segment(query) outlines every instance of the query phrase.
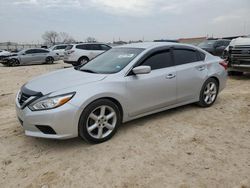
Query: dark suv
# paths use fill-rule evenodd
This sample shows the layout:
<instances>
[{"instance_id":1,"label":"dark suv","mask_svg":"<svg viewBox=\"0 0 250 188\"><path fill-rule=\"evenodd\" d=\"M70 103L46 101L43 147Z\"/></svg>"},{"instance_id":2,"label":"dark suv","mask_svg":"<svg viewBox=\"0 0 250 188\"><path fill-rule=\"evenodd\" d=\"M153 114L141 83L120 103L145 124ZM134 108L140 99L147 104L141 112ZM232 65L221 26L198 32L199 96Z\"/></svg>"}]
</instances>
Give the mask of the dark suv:
<instances>
[{"instance_id":1,"label":"dark suv","mask_svg":"<svg viewBox=\"0 0 250 188\"><path fill-rule=\"evenodd\" d=\"M199 44L198 46L204 50L216 56L222 56L224 49L229 45L230 41L231 40L223 39L220 39L216 40L207 40Z\"/></svg>"}]
</instances>

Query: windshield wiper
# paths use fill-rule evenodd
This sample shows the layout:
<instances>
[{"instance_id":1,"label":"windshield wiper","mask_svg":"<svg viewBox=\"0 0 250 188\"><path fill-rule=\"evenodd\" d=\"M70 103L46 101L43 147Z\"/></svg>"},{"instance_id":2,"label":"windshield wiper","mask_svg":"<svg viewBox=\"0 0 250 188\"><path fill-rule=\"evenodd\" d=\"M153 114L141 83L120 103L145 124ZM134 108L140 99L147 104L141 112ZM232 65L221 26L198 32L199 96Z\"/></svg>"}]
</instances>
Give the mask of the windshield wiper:
<instances>
[{"instance_id":1,"label":"windshield wiper","mask_svg":"<svg viewBox=\"0 0 250 188\"><path fill-rule=\"evenodd\" d=\"M91 73L98 73L94 71L89 69L78 69L81 71Z\"/></svg>"}]
</instances>

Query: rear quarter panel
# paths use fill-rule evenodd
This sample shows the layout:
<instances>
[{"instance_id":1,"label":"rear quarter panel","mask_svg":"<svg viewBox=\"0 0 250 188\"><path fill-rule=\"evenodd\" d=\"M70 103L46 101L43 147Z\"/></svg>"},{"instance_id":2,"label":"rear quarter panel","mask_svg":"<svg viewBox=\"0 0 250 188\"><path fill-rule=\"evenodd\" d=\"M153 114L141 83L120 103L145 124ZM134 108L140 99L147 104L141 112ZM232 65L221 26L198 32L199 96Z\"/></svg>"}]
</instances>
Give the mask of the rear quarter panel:
<instances>
[{"instance_id":1,"label":"rear quarter panel","mask_svg":"<svg viewBox=\"0 0 250 188\"><path fill-rule=\"evenodd\" d=\"M214 77L218 79L219 83L219 91L221 91L225 88L227 79L227 72L219 63L224 60L221 59L221 58L210 55L211 56L207 57L206 64L207 62L208 76L209 77Z\"/></svg>"}]
</instances>

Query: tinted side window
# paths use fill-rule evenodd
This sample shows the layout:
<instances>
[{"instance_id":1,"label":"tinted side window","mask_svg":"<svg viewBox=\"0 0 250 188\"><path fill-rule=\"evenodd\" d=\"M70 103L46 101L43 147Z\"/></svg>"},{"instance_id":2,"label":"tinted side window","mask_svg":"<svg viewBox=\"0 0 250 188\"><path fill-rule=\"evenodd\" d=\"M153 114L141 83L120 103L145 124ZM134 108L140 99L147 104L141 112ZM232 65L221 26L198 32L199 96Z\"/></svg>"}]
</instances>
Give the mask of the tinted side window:
<instances>
[{"instance_id":1,"label":"tinted side window","mask_svg":"<svg viewBox=\"0 0 250 188\"><path fill-rule=\"evenodd\" d=\"M197 51L198 58L200 61L204 61L206 56L203 52Z\"/></svg>"},{"instance_id":2,"label":"tinted side window","mask_svg":"<svg viewBox=\"0 0 250 188\"><path fill-rule=\"evenodd\" d=\"M106 51L110 49L112 48L106 45L102 44L100 45L101 49L102 50Z\"/></svg>"},{"instance_id":3,"label":"tinted side window","mask_svg":"<svg viewBox=\"0 0 250 188\"><path fill-rule=\"evenodd\" d=\"M37 49L36 51L35 49L35 53L48 53L49 51L41 49Z\"/></svg>"},{"instance_id":4,"label":"tinted side window","mask_svg":"<svg viewBox=\"0 0 250 188\"><path fill-rule=\"evenodd\" d=\"M88 46L84 44L80 45L76 45L77 50L78 49L87 50L88 48ZM68 47L67 46L67 48L68 48Z\"/></svg>"},{"instance_id":5,"label":"tinted side window","mask_svg":"<svg viewBox=\"0 0 250 188\"><path fill-rule=\"evenodd\" d=\"M29 54L35 53L35 51L33 50L28 50L24 53Z\"/></svg>"},{"instance_id":6,"label":"tinted side window","mask_svg":"<svg viewBox=\"0 0 250 188\"><path fill-rule=\"evenodd\" d=\"M89 47L90 45L90 50L102 50L101 46L98 44L90 44Z\"/></svg>"},{"instance_id":7,"label":"tinted side window","mask_svg":"<svg viewBox=\"0 0 250 188\"><path fill-rule=\"evenodd\" d=\"M174 51L174 55L175 63L176 65L180 65L190 63L199 61L199 60L197 56L196 51L187 49L175 49Z\"/></svg>"},{"instance_id":8,"label":"tinted side window","mask_svg":"<svg viewBox=\"0 0 250 188\"><path fill-rule=\"evenodd\" d=\"M71 50L73 47L73 45L69 45L64 49L67 50Z\"/></svg>"},{"instance_id":9,"label":"tinted side window","mask_svg":"<svg viewBox=\"0 0 250 188\"><path fill-rule=\"evenodd\" d=\"M146 59L142 64L143 65L150 66L152 70L164 68L169 67L173 65L173 60L172 62L171 54L169 50L165 50L167 51L161 51L153 54Z\"/></svg>"},{"instance_id":10,"label":"tinted side window","mask_svg":"<svg viewBox=\"0 0 250 188\"><path fill-rule=\"evenodd\" d=\"M220 47L224 45L224 42L222 41L218 41L215 43L215 47Z\"/></svg>"},{"instance_id":11,"label":"tinted side window","mask_svg":"<svg viewBox=\"0 0 250 188\"><path fill-rule=\"evenodd\" d=\"M58 47L55 49L59 50L64 49L68 46L57 46Z\"/></svg>"},{"instance_id":12,"label":"tinted side window","mask_svg":"<svg viewBox=\"0 0 250 188\"><path fill-rule=\"evenodd\" d=\"M224 46L228 46L230 43L230 41L224 41Z\"/></svg>"}]
</instances>

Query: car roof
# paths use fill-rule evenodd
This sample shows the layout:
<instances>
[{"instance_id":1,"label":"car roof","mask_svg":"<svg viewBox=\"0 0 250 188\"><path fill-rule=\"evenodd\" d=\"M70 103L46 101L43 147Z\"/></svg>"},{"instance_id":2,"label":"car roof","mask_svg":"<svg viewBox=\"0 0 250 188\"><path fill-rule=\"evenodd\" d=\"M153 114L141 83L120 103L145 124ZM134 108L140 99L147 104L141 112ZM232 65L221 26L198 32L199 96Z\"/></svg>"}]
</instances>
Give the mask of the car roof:
<instances>
[{"instance_id":1,"label":"car roof","mask_svg":"<svg viewBox=\"0 0 250 188\"><path fill-rule=\"evenodd\" d=\"M87 42L85 43L80 43L68 44L71 45L77 45L90 44L100 44L109 45L105 43L91 43Z\"/></svg>"},{"instance_id":2,"label":"car roof","mask_svg":"<svg viewBox=\"0 0 250 188\"><path fill-rule=\"evenodd\" d=\"M171 46L184 46L196 48L195 46L187 44L182 43L168 42L143 42L141 43L133 43L120 46L116 46L115 48L138 48L149 49L158 47Z\"/></svg>"},{"instance_id":3,"label":"car roof","mask_svg":"<svg viewBox=\"0 0 250 188\"><path fill-rule=\"evenodd\" d=\"M28 50L47 50L48 52L48 49L42 48L28 48L26 49L22 49L27 51Z\"/></svg>"}]
</instances>

